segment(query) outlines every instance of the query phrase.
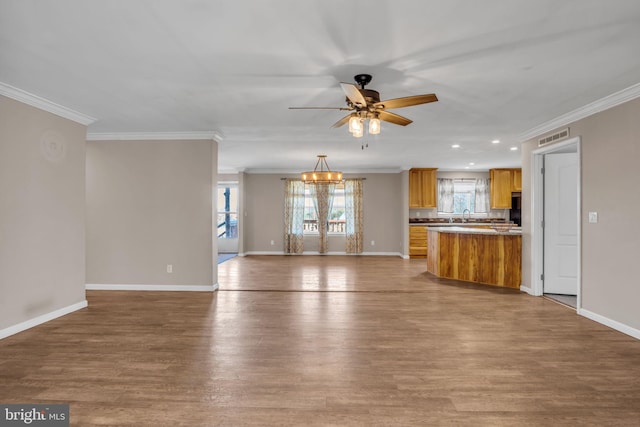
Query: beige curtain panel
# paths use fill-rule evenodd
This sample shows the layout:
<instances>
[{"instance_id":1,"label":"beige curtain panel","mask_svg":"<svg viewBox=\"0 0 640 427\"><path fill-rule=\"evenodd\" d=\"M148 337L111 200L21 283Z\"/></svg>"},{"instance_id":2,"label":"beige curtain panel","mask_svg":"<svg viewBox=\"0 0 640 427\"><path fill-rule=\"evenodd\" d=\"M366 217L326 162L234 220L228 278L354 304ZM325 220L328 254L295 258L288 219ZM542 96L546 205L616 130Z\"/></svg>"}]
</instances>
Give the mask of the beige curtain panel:
<instances>
[{"instance_id":1,"label":"beige curtain panel","mask_svg":"<svg viewBox=\"0 0 640 427\"><path fill-rule=\"evenodd\" d=\"M346 246L345 250L347 254L362 253L363 249L363 183L362 179L347 179L345 182L345 210L346 232Z\"/></svg>"},{"instance_id":2,"label":"beige curtain panel","mask_svg":"<svg viewBox=\"0 0 640 427\"><path fill-rule=\"evenodd\" d=\"M285 198L284 219L285 223L284 250L285 254L299 254L303 253L304 247L303 232L304 234L304 218L305 196L305 186L302 181L288 178L285 182Z\"/></svg>"}]
</instances>

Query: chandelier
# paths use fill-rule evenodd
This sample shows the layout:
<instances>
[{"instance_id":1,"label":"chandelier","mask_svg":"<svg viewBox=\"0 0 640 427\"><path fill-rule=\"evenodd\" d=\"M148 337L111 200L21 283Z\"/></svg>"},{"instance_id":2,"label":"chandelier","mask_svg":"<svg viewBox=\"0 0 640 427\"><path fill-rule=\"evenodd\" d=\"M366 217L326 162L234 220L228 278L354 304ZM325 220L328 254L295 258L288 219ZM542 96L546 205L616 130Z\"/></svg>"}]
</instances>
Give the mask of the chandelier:
<instances>
[{"instance_id":1,"label":"chandelier","mask_svg":"<svg viewBox=\"0 0 640 427\"><path fill-rule=\"evenodd\" d=\"M331 171L326 161L326 155L317 155L318 159L313 171L304 172L301 174L301 178L304 183L341 183L343 174L337 171Z\"/></svg>"}]
</instances>

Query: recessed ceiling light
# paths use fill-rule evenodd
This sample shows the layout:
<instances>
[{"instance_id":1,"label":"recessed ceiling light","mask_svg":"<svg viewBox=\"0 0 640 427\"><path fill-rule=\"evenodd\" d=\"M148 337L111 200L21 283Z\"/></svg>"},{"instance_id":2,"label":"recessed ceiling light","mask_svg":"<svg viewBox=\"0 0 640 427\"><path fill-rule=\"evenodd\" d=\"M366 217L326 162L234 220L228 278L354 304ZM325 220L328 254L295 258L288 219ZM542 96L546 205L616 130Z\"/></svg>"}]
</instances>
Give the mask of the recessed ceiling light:
<instances>
[{"instance_id":1,"label":"recessed ceiling light","mask_svg":"<svg viewBox=\"0 0 640 427\"><path fill-rule=\"evenodd\" d=\"M509 149L512 151L517 151L518 149L518 147L514 147L516 146L512 147Z\"/></svg>"},{"instance_id":2,"label":"recessed ceiling light","mask_svg":"<svg viewBox=\"0 0 640 427\"><path fill-rule=\"evenodd\" d=\"M470 169L470 167L468 166L466 166L465 169Z\"/></svg>"},{"instance_id":3,"label":"recessed ceiling light","mask_svg":"<svg viewBox=\"0 0 640 427\"><path fill-rule=\"evenodd\" d=\"M496 139L492 141L493 144L497 144L500 143L500 140Z\"/></svg>"},{"instance_id":4,"label":"recessed ceiling light","mask_svg":"<svg viewBox=\"0 0 640 427\"><path fill-rule=\"evenodd\" d=\"M460 148L460 145L458 144L454 144L450 146L452 147L451 148L457 149L455 148Z\"/></svg>"},{"instance_id":5,"label":"recessed ceiling light","mask_svg":"<svg viewBox=\"0 0 640 427\"><path fill-rule=\"evenodd\" d=\"M469 165L470 166L472 166L476 164L474 162L470 162Z\"/></svg>"}]
</instances>

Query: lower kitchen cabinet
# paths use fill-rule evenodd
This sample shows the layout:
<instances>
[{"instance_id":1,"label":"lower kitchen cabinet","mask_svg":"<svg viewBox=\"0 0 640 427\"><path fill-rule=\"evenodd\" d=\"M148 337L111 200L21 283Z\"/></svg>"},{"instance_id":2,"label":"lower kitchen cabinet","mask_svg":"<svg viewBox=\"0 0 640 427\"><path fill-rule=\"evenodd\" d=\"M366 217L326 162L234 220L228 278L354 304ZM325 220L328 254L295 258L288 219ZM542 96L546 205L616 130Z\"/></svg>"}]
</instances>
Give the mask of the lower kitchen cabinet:
<instances>
[{"instance_id":1,"label":"lower kitchen cabinet","mask_svg":"<svg viewBox=\"0 0 640 427\"><path fill-rule=\"evenodd\" d=\"M426 258L427 254L427 228L424 226L409 226L409 254L410 258Z\"/></svg>"}]
</instances>

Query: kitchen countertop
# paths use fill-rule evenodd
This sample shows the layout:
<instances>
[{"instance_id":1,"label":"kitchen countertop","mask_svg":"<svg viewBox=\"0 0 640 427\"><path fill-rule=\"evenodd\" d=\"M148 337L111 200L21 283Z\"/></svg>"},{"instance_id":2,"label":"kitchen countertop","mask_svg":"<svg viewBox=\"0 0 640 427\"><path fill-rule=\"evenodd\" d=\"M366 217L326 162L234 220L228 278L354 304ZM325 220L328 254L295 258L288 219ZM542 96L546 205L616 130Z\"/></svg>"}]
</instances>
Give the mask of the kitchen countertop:
<instances>
[{"instance_id":1,"label":"kitchen countertop","mask_svg":"<svg viewBox=\"0 0 640 427\"><path fill-rule=\"evenodd\" d=\"M496 224L491 222L459 223L450 223L446 222L444 223L410 223L409 226L422 226L431 228L434 227L469 227L486 226L490 226ZM504 222L498 222L499 225Z\"/></svg>"},{"instance_id":2,"label":"kitchen countertop","mask_svg":"<svg viewBox=\"0 0 640 427\"><path fill-rule=\"evenodd\" d=\"M464 223L460 218L454 218L452 223L447 220L449 219L441 218L431 218L409 217L409 225L427 225L431 226L433 225L437 226L441 225L445 226L466 225L490 225L493 223L501 223L507 221L503 218L476 218L466 219Z\"/></svg>"},{"instance_id":3,"label":"kitchen countertop","mask_svg":"<svg viewBox=\"0 0 640 427\"><path fill-rule=\"evenodd\" d=\"M487 229L470 227L458 226L448 226L442 227L438 226L430 226L428 231L433 231L445 233L472 234L478 234L493 235L497 234L502 235L521 235L522 233L521 227L514 227L509 231L499 231L492 229Z\"/></svg>"}]
</instances>

